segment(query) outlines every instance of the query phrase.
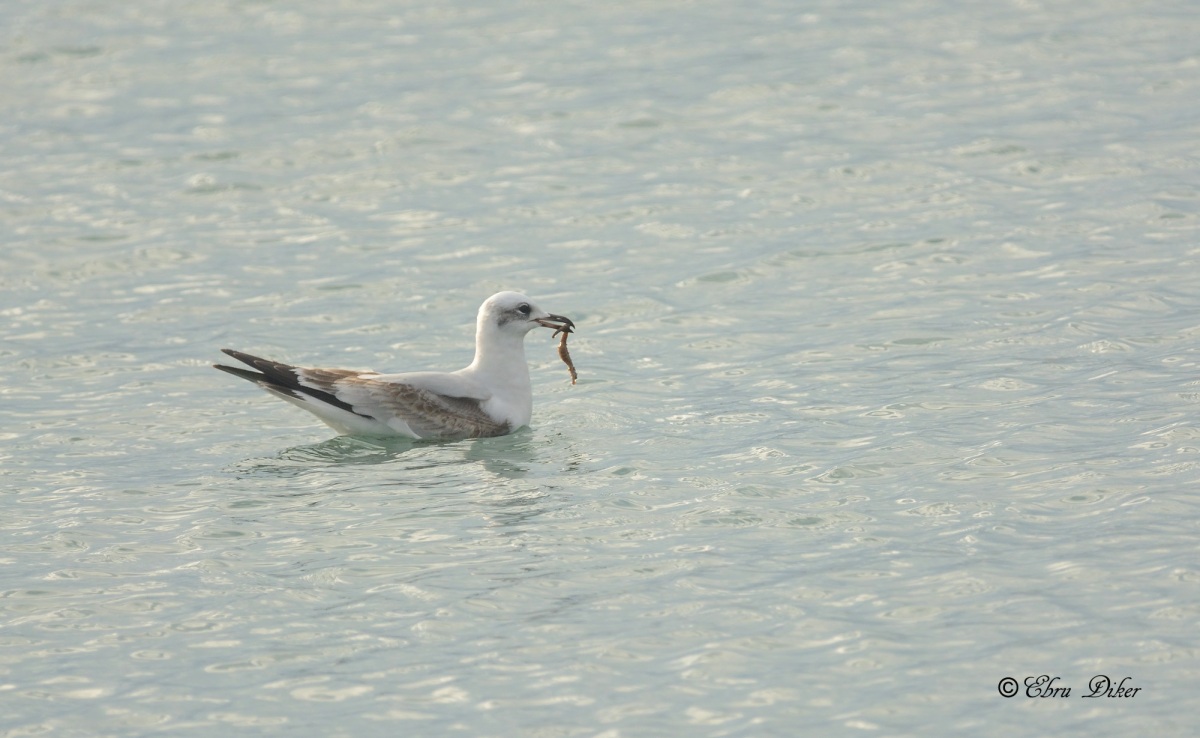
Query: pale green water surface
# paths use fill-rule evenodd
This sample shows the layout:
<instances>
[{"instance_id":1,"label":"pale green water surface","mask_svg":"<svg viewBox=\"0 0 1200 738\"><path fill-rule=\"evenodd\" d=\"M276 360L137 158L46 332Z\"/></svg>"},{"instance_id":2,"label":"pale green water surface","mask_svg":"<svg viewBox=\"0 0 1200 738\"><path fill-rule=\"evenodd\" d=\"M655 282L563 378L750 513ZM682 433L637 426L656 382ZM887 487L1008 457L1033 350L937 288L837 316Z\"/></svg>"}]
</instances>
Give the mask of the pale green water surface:
<instances>
[{"instance_id":1,"label":"pale green water surface","mask_svg":"<svg viewBox=\"0 0 1200 738\"><path fill-rule=\"evenodd\" d=\"M1200 13L1193 2L816 2L564 3L67 0L3 4L0 17L0 736L401 736L1192 735L1200 715L1200 504ZM305 414L209 368L224 345L298 363L393 370L454 369L469 361L474 309L496 289L521 289L580 325L571 345L581 380L572 388L546 331L527 340L535 387L534 426L508 437L428 446L335 437ZM1000 679L1057 675L1069 698L1000 697ZM1088 680L1101 673L1141 689L1134 697L1086 699Z\"/></svg>"}]
</instances>

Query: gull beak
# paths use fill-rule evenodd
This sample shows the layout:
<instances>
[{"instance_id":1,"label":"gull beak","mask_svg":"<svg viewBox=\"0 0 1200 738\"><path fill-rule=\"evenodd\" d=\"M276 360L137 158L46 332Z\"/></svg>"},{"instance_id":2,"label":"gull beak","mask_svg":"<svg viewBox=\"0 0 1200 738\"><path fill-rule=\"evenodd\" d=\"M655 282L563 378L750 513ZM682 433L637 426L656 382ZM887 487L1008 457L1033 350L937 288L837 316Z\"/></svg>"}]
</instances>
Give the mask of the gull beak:
<instances>
[{"instance_id":1,"label":"gull beak","mask_svg":"<svg viewBox=\"0 0 1200 738\"><path fill-rule=\"evenodd\" d=\"M561 332L569 333L573 332L575 325L570 319L564 316L551 314L544 318L538 318L533 321L544 327L554 329L556 333Z\"/></svg>"}]
</instances>

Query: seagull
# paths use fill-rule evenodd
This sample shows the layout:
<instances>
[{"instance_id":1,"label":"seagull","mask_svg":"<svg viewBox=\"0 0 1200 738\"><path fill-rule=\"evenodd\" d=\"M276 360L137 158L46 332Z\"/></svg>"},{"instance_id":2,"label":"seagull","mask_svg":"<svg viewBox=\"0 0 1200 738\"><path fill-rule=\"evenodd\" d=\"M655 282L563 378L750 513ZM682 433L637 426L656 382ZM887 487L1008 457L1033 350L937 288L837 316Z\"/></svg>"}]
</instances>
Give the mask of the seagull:
<instances>
[{"instance_id":1,"label":"seagull","mask_svg":"<svg viewBox=\"0 0 1200 738\"><path fill-rule=\"evenodd\" d=\"M476 347L474 359L467 367L453 372L415 372L386 374L370 371L299 367L228 349L221 351L257 371L214 363L214 368L253 382L268 392L310 412L341 434L387 436L445 440L505 435L529 423L532 410L531 383L524 350L524 336L539 326L569 333L576 327L569 318L542 310L523 294L507 291L492 295L479 307L476 324Z\"/></svg>"}]
</instances>

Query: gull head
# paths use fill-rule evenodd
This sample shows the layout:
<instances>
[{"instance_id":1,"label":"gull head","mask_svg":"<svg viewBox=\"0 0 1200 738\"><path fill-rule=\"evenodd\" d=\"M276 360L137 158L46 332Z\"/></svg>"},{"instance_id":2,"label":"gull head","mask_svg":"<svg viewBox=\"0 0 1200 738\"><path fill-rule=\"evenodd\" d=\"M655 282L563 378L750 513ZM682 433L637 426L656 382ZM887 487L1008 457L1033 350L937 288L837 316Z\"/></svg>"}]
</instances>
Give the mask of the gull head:
<instances>
[{"instance_id":1,"label":"gull head","mask_svg":"<svg viewBox=\"0 0 1200 738\"><path fill-rule=\"evenodd\" d=\"M571 332L575 325L569 318L547 312L539 307L525 295L515 292L500 292L487 299L481 306L478 314L477 325L479 331L489 333L493 331L520 339L536 327L545 327L560 331Z\"/></svg>"}]
</instances>

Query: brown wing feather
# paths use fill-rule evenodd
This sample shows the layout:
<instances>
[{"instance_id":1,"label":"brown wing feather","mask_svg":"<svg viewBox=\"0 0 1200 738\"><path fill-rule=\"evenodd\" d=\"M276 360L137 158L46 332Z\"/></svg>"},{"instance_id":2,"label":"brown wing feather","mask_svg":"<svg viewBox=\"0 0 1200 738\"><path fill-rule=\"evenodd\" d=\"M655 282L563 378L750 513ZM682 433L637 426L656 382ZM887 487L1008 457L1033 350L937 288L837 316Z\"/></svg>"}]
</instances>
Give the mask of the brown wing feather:
<instances>
[{"instance_id":1,"label":"brown wing feather","mask_svg":"<svg viewBox=\"0 0 1200 738\"><path fill-rule=\"evenodd\" d=\"M512 430L508 423L495 421L482 408L479 401L471 398L453 397L415 388L405 384L378 380L370 376L358 376L343 377L334 383L339 397L353 406L356 412L384 418L388 415L394 415L404 420L412 430L424 438L485 437L504 435Z\"/></svg>"}]
</instances>

